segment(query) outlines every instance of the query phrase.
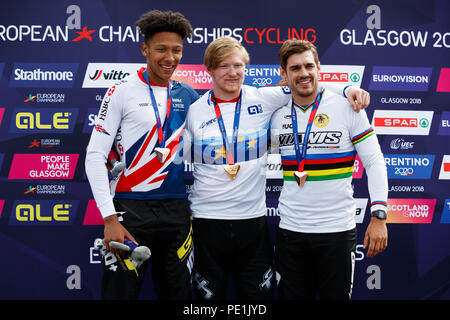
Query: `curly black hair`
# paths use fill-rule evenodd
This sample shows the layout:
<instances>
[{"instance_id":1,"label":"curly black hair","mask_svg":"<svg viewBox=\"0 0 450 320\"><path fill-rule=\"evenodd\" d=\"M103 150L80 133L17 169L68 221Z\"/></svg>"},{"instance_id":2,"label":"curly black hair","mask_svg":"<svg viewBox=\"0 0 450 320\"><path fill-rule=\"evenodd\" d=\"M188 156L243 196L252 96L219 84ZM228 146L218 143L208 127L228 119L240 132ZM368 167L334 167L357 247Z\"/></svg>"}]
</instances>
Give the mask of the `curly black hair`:
<instances>
[{"instance_id":1,"label":"curly black hair","mask_svg":"<svg viewBox=\"0 0 450 320\"><path fill-rule=\"evenodd\" d=\"M144 41L147 42L155 33L162 32L174 32L180 35L184 39L191 36L193 31L190 22L179 12L165 11L155 10L151 10L141 15L141 16L137 21L135 25L139 28L141 32L144 37Z\"/></svg>"}]
</instances>

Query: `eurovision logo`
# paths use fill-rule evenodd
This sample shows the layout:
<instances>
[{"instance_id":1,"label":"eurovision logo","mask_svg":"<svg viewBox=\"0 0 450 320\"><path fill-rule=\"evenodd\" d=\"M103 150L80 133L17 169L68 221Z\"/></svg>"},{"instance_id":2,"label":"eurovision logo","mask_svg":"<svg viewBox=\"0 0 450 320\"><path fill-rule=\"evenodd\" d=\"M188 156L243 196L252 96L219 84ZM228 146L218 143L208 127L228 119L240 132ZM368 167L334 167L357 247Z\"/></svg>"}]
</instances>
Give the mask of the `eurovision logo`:
<instances>
[{"instance_id":1,"label":"eurovision logo","mask_svg":"<svg viewBox=\"0 0 450 320\"><path fill-rule=\"evenodd\" d=\"M442 114L440 124L439 123L438 135L450 135L450 112L445 112L445 110ZM450 80L449 78L449 82L450 84ZM449 91L450 93L450 90Z\"/></svg>"},{"instance_id":2,"label":"eurovision logo","mask_svg":"<svg viewBox=\"0 0 450 320\"><path fill-rule=\"evenodd\" d=\"M436 199L388 199L388 206L387 204L388 214L387 223L431 223L436 203Z\"/></svg>"},{"instance_id":3,"label":"eurovision logo","mask_svg":"<svg viewBox=\"0 0 450 320\"><path fill-rule=\"evenodd\" d=\"M73 179L79 155L80 154L15 154L12 163L9 174L8 179Z\"/></svg>"},{"instance_id":4,"label":"eurovision logo","mask_svg":"<svg viewBox=\"0 0 450 320\"><path fill-rule=\"evenodd\" d=\"M373 115L372 126L377 134L396 135L428 135L431 127L434 111L422 111L400 110L375 110Z\"/></svg>"},{"instance_id":5,"label":"eurovision logo","mask_svg":"<svg viewBox=\"0 0 450 320\"><path fill-rule=\"evenodd\" d=\"M430 179L433 167L435 155L416 155L394 154L385 154L384 157L387 168L388 178L393 179Z\"/></svg>"},{"instance_id":6,"label":"eurovision logo","mask_svg":"<svg viewBox=\"0 0 450 320\"><path fill-rule=\"evenodd\" d=\"M408 67L396 67L374 66L369 86L369 91L428 91L432 70L432 68Z\"/></svg>"}]
</instances>

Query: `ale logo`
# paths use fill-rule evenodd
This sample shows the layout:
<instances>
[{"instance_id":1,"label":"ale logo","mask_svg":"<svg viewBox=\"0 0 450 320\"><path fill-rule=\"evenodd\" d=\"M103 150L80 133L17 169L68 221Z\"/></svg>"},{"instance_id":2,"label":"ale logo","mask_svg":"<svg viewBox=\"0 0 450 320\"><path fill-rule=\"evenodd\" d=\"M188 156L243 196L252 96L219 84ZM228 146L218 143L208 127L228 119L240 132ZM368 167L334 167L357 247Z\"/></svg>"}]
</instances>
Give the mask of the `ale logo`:
<instances>
[{"instance_id":1,"label":"ale logo","mask_svg":"<svg viewBox=\"0 0 450 320\"><path fill-rule=\"evenodd\" d=\"M24 109L14 109L14 114L11 120L9 131L11 133L22 133L26 134L33 133L72 133L74 129L78 113L78 109L74 108L68 108L63 110L51 108L44 108L34 109L30 108Z\"/></svg>"},{"instance_id":2,"label":"ale logo","mask_svg":"<svg viewBox=\"0 0 450 320\"><path fill-rule=\"evenodd\" d=\"M78 200L72 200L56 201L50 200L30 201L16 200L13 206L12 213L10 217L9 225L22 226L27 226L44 225L48 226L59 225L70 225L73 223L78 207Z\"/></svg>"}]
</instances>

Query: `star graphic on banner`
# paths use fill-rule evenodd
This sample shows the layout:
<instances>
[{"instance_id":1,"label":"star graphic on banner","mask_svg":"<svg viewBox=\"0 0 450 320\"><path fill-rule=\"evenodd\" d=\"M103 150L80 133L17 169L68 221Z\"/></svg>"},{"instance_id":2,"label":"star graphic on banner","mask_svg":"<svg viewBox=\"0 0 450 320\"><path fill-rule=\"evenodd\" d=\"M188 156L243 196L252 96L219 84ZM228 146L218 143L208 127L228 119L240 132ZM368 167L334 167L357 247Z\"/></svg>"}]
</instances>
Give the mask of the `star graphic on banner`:
<instances>
[{"instance_id":1,"label":"star graphic on banner","mask_svg":"<svg viewBox=\"0 0 450 320\"><path fill-rule=\"evenodd\" d=\"M28 147L28 148L39 147L40 141L36 140L35 138Z\"/></svg>"},{"instance_id":2,"label":"star graphic on banner","mask_svg":"<svg viewBox=\"0 0 450 320\"><path fill-rule=\"evenodd\" d=\"M33 94L29 94L28 98L25 100L23 101L25 102L34 101L36 97L36 96L31 95Z\"/></svg>"},{"instance_id":3,"label":"star graphic on banner","mask_svg":"<svg viewBox=\"0 0 450 320\"><path fill-rule=\"evenodd\" d=\"M223 146L219 149L214 149L215 155L216 153L214 160L215 160L221 157L226 158L226 154L225 147Z\"/></svg>"},{"instance_id":4,"label":"star graphic on banner","mask_svg":"<svg viewBox=\"0 0 450 320\"><path fill-rule=\"evenodd\" d=\"M93 30L87 30L87 26L84 26L81 32L75 31L80 35L71 41L79 41L85 38L89 40L90 41L92 41L92 37L90 35L95 32L97 31Z\"/></svg>"},{"instance_id":5,"label":"star graphic on banner","mask_svg":"<svg viewBox=\"0 0 450 320\"><path fill-rule=\"evenodd\" d=\"M30 186L29 186L27 191L24 192L24 194L33 193L33 194L35 193L35 189L37 188Z\"/></svg>"},{"instance_id":6,"label":"star graphic on banner","mask_svg":"<svg viewBox=\"0 0 450 320\"><path fill-rule=\"evenodd\" d=\"M255 145L257 141L256 139L252 138L252 140L246 143L248 144L247 149L248 150L250 148L255 148Z\"/></svg>"}]
</instances>

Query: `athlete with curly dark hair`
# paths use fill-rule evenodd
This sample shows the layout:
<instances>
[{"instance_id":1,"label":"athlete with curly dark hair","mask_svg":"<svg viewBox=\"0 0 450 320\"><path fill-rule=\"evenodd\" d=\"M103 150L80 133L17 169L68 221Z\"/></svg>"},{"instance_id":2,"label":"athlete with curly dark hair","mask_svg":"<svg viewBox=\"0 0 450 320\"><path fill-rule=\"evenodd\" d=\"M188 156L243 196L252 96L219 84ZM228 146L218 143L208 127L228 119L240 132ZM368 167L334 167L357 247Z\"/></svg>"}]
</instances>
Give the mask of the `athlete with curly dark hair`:
<instances>
[{"instance_id":1,"label":"athlete with curly dark hair","mask_svg":"<svg viewBox=\"0 0 450 320\"><path fill-rule=\"evenodd\" d=\"M102 299L137 299L147 267L147 262L137 268L117 249L109 245L110 241L123 243L126 238L151 250L152 275L154 286L158 299L169 299L186 300L191 298L191 263L192 237L190 213L185 190L183 157L180 142L189 105L198 99L198 94L189 86L183 83L170 80L181 59L183 51L183 40L192 34L190 22L179 12L152 10L143 14L136 23L145 39L140 48L146 58L147 66L109 89L104 97L87 150L85 165L87 174L96 203L103 217L104 225L104 243L109 252L105 256ZM125 164L125 168L110 184L105 167L111 148L119 154L120 162ZM171 109L172 101L176 101L177 107Z\"/></svg>"}]
</instances>

